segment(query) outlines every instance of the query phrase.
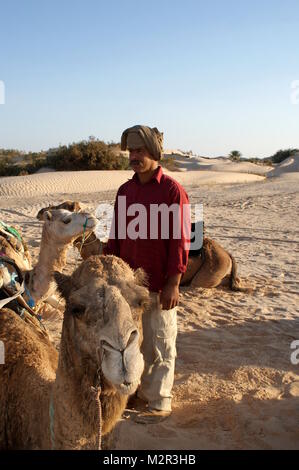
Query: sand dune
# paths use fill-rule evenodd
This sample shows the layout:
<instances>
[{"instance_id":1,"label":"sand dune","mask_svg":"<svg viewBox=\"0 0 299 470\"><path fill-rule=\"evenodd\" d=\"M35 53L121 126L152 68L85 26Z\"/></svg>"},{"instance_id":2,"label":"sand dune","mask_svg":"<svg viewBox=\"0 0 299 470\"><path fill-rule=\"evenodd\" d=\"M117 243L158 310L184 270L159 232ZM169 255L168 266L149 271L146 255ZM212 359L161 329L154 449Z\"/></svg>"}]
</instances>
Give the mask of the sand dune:
<instances>
[{"instance_id":1,"label":"sand dune","mask_svg":"<svg viewBox=\"0 0 299 470\"><path fill-rule=\"evenodd\" d=\"M193 156L189 156L179 153L171 152L173 153L165 153L165 157L172 158L176 163L180 171L206 171L221 172L242 173L246 173L258 175L265 175L273 168L269 166L259 165L249 162L244 161L238 162L233 162L227 158L208 158Z\"/></svg>"},{"instance_id":2,"label":"sand dune","mask_svg":"<svg viewBox=\"0 0 299 470\"><path fill-rule=\"evenodd\" d=\"M295 155L286 159L279 164L271 171L266 175L269 177L282 177L290 179L298 179L299 171L299 153L296 153Z\"/></svg>"},{"instance_id":3,"label":"sand dune","mask_svg":"<svg viewBox=\"0 0 299 470\"><path fill-rule=\"evenodd\" d=\"M134 171L82 171L60 172L51 172L15 177L4 177L0 178L0 197L10 198L19 196L30 197L59 194L78 193L89 193L103 191L116 190L119 186L132 177ZM188 171L188 174L177 172L169 172L165 172L183 184L210 184L214 183L227 184L251 182L264 179L260 176L240 173L205 172L200 174L196 171Z\"/></svg>"},{"instance_id":4,"label":"sand dune","mask_svg":"<svg viewBox=\"0 0 299 470\"><path fill-rule=\"evenodd\" d=\"M239 272L245 283L255 286L254 292L249 294L220 289L182 289L178 316L179 330L177 345L178 352L174 389L173 415L163 423L146 426L134 423L132 413L127 413L119 424L119 441L116 448L129 449L299 449L299 366L291 363L291 342L299 339L298 275L299 257L299 236L298 223L299 191L297 182L277 178L269 180L259 176L242 174L241 178L258 179L248 184L241 184L240 175L227 172L194 172L171 173L185 185L192 203L203 203L207 235L217 240L232 253L238 262ZM14 178L1 178L0 183L0 218L9 224L21 228L35 262L38 254L42 225L35 217L39 209L51 203L58 203L67 198L81 200L89 210L94 210L100 202L113 202L118 185L130 176L132 172L80 172L76 173L53 173ZM71 273L80 262L77 252L70 249L66 271ZM52 324L51 332L54 338L59 339L61 325ZM212 186L201 184L209 180L216 182L239 182L233 185L216 184Z\"/></svg>"}]
</instances>

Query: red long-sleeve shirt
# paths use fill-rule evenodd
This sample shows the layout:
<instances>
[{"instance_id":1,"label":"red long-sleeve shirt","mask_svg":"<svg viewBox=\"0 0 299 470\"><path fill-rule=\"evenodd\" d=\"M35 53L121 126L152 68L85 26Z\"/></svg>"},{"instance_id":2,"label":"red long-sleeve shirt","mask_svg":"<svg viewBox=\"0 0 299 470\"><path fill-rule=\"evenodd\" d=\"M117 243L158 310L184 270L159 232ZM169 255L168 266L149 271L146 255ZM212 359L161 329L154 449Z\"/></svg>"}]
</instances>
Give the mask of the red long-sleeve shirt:
<instances>
[{"instance_id":1,"label":"red long-sleeve shirt","mask_svg":"<svg viewBox=\"0 0 299 470\"><path fill-rule=\"evenodd\" d=\"M188 211L189 203L188 195L180 184L170 177L163 173L160 165L149 182L141 184L136 174L119 188L116 198L112 227L109 240L104 254L113 254L123 259L134 269L142 267L148 275L150 291L158 292L162 289L168 277L178 273L185 273L187 265L189 249L188 244L190 237L190 215ZM154 214L160 204L164 204L164 215L158 212L157 219ZM179 214L180 221L169 209L172 204L176 204L177 214ZM167 236L167 222L169 222L169 236ZM144 209L146 214L141 220L141 214L144 215ZM186 225L182 224L184 219Z\"/></svg>"}]
</instances>

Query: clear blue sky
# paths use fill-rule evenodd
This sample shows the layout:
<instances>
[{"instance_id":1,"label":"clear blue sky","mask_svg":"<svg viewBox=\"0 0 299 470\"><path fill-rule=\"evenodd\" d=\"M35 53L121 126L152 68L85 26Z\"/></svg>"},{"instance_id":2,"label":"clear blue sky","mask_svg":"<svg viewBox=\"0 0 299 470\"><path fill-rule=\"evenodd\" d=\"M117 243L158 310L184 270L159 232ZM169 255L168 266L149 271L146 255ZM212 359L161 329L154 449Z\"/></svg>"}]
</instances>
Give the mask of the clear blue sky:
<instances>
[{"instance_id":1,"label":"clear blue sky","mask_svg":"<svg viewBox=\"0 0 299 470\"><path fill-rule=\"evenodd\" d=\"M122 130L134 124L154 125L164 132L166 148L179 148L210 156L224 155L236 148L246 156L268 156L280 148L299 147L299 106L291 103L291 83L299 78L299 0L254 0L249 2L233 0L84 0L5 0L0 0L0 80L5 81L6 101L0 108L0 147L28 150L40 150L87 138L92 135L107 141L119 141Z\"/></svg>"}]
</instances>

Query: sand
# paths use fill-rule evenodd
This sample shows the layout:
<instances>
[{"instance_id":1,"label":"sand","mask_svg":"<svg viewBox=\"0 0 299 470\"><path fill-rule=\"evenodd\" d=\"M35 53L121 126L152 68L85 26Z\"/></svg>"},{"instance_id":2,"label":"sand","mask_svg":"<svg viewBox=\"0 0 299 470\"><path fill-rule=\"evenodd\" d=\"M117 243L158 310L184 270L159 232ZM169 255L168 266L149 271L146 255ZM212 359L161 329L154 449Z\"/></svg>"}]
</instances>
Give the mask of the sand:
<instances>
[{"instance_id":1,"label":"sand","mask_svg":"<svg viewBox=\"0 0 299 470\"><path fill-rule=\"evenodd\" d=\"M298 177L299 171L299 153L296 153L295 155L286 159L276 166L273 170L268 173L267 174L268 177L272 178L281 177L279 178L295 179Z\"/></svg>"},{"instance_id":2,"label":"sand","mask_svg":"<svg viewBox=\"0 0 299 470\"><path fill-rule=\"evenodd\" d=\"M299 196L298 182L281 177L269 178L253 175L254 179L242 180L238 173L216 172L218 179L208 171L191 171L171 174L185 185L192 203L203 203L206 234L217 240L235 256L243 282L255 287L253 294L229 291L224 289L196 289L182 288L178 319L177 355L172 416L163 423L148 426L137 424L130 418L123 418L118 427L119 438L118 449L299 449L299 365L291 364L291 342L299 339L298 271L299 261L299 239L298 218ZM35 217L40 208L51 203L59 203L67 198L82 201L89 210L94 210L100 202L113 202L118 185L130 176L130 172L105 172L105 179L101 172L53 173L14 178L0 178L0 218L9 224L21 227L35 262L38 254L42 225ZM70 249L66 272L71 272L79 262L77 253ZM297 178L299 173L293 172L293 176ZM199 175L197 181L193 174Z\"/></svg>"},{"instance_id":3,"label":"sand","mask_svg":"<svg viewBox=\"0 0 299 470\"><path fill-rule=\"evenodd\" d=\"M194 156L189 156L181 152L177 153L168 151L168 153L165 153L165 157L172 158L180 171L201 171L234 173L241 173L264 176L273 168L270 166L264 165L260 165L245 161L233 162L227 158L223 157L217 158L209 158Z\"/></svg>"},{"instance_id":4,"label":"sand","mask_svg":"<svg viewBox=\"0 0 299 470\"><path fill-rule=\"evenodd\" d=\"M73 193L78 194L87 192L91 193L101 191L106 191L117 190L119 186L132 177L134 171L128 170L121 171L86 171L54 172L46 172L27 176L7 177L0 178L0 197L12 198L22 195L25 197L48 196ZM264 178L258 175L230 172L225 173L213 171L199 173L198 171L188 171L188 175L178 172L171 172L166 170L165 172L171 176L175 176L176 180L182 184L196 185L200 183L237 183L258 181Z\"/></svg>"}]
</instances>

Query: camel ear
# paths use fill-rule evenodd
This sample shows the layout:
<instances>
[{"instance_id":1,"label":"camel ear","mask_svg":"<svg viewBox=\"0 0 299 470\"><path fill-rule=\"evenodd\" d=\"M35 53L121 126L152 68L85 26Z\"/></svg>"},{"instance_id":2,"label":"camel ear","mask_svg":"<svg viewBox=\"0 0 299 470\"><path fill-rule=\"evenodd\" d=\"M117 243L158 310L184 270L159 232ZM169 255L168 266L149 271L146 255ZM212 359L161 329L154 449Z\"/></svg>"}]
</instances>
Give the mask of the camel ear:
<instances>
[{"instance_id":1,"label":"camel ear","mask_svg":"<svg viewBox=\"0 0 299 470\"><path fill-rule=\"evenodd\" d=\"M45 221L49 221L52 220L52 213L48 210L44 210L43 212L39 211L37 218L39 215L40 214L39 220Z\"/></svg>"},{"instance_id":2,"label":"camel ear","mask_svg":"<svg viewBox=\"0 0 299 470\"><path fill-rule=\"evenodd\" d=\"M74 202L73 203L73 211L76 212L80 212L81 208L80 203L76 201Z\"/></svg>"},{"instance_id":3,"label":"camel ear","mask_svg":"<svg viewBox=\"0 0 299 470\"><path fill-rule=\"evenodd\" d=\"M44 214L45 210L43 207L42 209L40 209L36 216L36 217L38 220L42 220L43 212Z\"/></svg>"},{"instance_id":4,"label":"camel ear","mask_svg":"<svg viewBox=\"0 0 299 470\"><path fill-rule=\"evenodd\" d=\"M68 298L70 294L72 285L71 280L71 276L65 275L57 271L54 271L54 278L58 288L59 293L61 294L64 299Z\"/></svg>"}]
</instances>

